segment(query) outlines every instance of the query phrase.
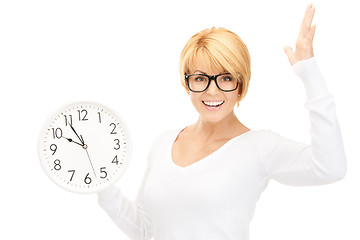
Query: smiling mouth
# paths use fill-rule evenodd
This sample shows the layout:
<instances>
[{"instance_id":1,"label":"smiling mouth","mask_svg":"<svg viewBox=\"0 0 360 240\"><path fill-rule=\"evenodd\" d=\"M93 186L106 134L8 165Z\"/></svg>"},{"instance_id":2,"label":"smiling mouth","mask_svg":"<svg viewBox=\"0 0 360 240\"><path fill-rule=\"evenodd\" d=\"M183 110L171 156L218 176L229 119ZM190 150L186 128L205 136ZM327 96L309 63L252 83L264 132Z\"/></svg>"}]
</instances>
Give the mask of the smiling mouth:
<instances>
[{"instance_id":1,"label":"smiling mouth","mask_svg":"<svg viewBox=\"0 0 360 240\"><path fill-rule=\"evenodd\" d=\"M218 107L222 105L225 101L202 101L206 106L211 107Z\"/></svg>"}]
</instances>

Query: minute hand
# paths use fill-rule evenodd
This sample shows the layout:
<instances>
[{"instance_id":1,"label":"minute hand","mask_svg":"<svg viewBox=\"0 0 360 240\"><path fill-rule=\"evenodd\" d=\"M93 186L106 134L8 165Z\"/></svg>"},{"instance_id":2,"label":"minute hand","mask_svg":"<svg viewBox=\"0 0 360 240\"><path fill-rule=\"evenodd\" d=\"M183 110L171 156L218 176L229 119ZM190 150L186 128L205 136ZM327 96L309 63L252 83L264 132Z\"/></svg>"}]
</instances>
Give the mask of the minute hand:
<instances>
[{"instance_id":1,"label":"minute hand","mask_svg":"<svg viewBox=\"0 0 360 240\"><path fill-rule=\"evenodd\" d=\"M70 122L68 122L71 128L74 132L83 145L84 145L84 142L79 136L73 127Z\"/></svg>"}]
</instances>

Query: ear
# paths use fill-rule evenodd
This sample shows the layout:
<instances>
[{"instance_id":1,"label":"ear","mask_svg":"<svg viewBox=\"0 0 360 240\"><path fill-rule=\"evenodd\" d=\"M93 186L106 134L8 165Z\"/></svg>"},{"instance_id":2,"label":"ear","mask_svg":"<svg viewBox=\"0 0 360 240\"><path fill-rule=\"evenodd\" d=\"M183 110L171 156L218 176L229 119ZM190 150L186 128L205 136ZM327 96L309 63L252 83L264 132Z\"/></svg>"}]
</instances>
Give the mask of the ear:
<instances>
[{"instance_id":1,"label":"ear","mask_svg":"<svg viewBox=\"0 0 360 240\"><path fill-rule=\"evenodd\" d=\"M185 91L186 91L188 95L190 95L190 91L187 85L185 87Z\"/></svg>"},{"instance_id":2,"label":"ear","mask_svg":"<svg viewBox=\"0 0 360 240\"><path fill-rule=\"evenodd\" d=\"M238 97L240 97L242 90L242 85L240 81L238 89Z\"/></svg>"},{"instance_id":3,"label":"ear","mask_svg":"<svg viewBox=\"0 0 360 240\"><path fill-rule=\"evenodd\" d=\"M242 84L240 84L238 90L238 95L237 97L239 100L242 92ZM239 102L237 102L237 106L239 106Z\"/></svg>"}]
</instances>

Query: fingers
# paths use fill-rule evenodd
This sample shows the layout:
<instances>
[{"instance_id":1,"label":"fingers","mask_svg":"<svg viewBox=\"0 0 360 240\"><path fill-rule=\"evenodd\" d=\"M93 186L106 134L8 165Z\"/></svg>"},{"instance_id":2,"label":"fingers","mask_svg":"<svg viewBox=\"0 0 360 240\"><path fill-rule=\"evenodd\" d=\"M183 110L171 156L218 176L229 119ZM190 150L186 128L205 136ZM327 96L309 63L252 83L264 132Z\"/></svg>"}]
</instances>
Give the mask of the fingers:
<instances>
[{"instance_id":1,"label":"fingers","mask_svg":"<svg viewBox=\"0 0 360 240\"><path fill-rule=\"evenodd\" d=\"M301 26L301 31L304 33L308 32L310 29L313 18L315 12L315 8L311 2L307 7L305 13Z\"/></svg>"},{"instance_id":2,"label":"fingers","mask_svg":"<svg viewBox=\"0 0 360 240\"><path fill-rule=\"evenodd\" d=\"M293 59L294 53L291 47L289 46L285 46L284 49L285 52L291 65L293 65Z\"/></svg>"},{"instance_id":3,"label":"fingers","mask_svg":"<svg viewBox=\"0 0 360 240\"><path fill-rule=\"evenodd\" d=\"M313 51L313 40L315 32L315 25L312 25L313 17L314 17L315 9L313 5L309 4L306 9L305 13L296 42L296 48L294 53L293 49L289 46L284 47L284 50L286 54L291 65L294 65L296 62L313 57L314 56Z\"/></svg>"},{"instance_id":4,"label":"fingers","mask_svg":"<svg viewBox=\"0 0 360 240\"><path fill-rule=\"evenodd\" d=\"M315 33L316 25L314 25L310 28L309 37L309 38L312 43Z\"/></svg>"}]
</instances>

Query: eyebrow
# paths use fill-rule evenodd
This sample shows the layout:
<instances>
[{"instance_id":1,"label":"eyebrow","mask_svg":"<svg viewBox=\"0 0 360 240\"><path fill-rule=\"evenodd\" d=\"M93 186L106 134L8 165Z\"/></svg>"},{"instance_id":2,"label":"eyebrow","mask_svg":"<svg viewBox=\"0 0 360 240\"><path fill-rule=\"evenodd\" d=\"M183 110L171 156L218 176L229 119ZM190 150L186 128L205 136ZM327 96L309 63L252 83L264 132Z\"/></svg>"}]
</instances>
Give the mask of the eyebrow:
<instances>
[{"instance_id":1,"label":"eyebrow","mask_svg":"<svg viewBox=\"0 0 360 240\"><path fill-rule=\"evenodd\" d=\"M204 72L199 70L195 70L197 71L194 71L194 73L199 72L203 74L207 74Z\"/></svg>"},{"instance_id":2,"label":"eyebrow","mask_svg":"<svg viewBox=\"0 0 360 240\"><path fill-rule=\"evenodd\" d=\"M195 70L194 73L199 72L206 75L208 74L200 70ZM225 71L220 73L218 74L224 74L229 73Z\"/></svg>"}]
</instances>

